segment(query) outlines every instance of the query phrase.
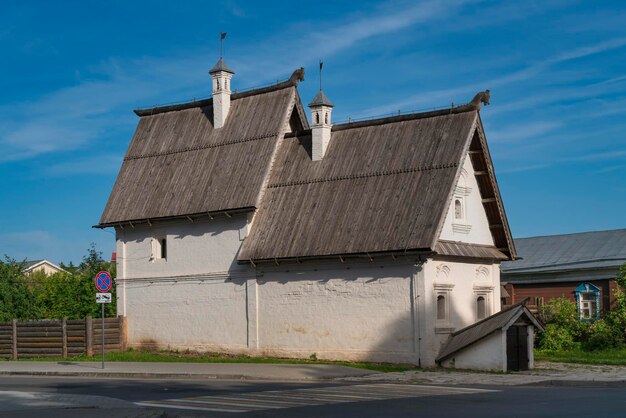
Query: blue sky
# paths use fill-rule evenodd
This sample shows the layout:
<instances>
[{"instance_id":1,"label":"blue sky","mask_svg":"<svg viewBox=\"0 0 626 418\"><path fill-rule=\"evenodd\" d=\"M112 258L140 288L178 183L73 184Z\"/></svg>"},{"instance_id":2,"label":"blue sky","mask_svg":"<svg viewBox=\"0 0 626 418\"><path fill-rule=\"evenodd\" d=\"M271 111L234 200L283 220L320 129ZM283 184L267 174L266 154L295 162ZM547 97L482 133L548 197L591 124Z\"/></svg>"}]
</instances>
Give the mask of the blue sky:
<instances>
[{"instance_id":1,"label":"blue sky","mask_svg":"<svg viewBox=\"0 0 626 418\"><path fill-rule=\"evenodd\" d=\"M317 91L317 60L324 59L324 90L335 105L334 121L459 104L470 100L478 90L491 89L492 105L481 111L511 227L515 237L626 227L626 5L622 2L598 1L386 1L273 3L252 1L115 1L47 2L3 0L0 4L0 223L0 253L16 258L46 258L58 262L79 261L92 241L107 255L114 249L114 232L91 229L99 219L138 119L131 109L209 96L210 88L209 68L217 61L219 31L228 31L224 57L236 73L232 87L241 89L286 79L294 69L304 65L308 79L299 85L303 101L308 102Z\"/></svg>"}]
</instances>

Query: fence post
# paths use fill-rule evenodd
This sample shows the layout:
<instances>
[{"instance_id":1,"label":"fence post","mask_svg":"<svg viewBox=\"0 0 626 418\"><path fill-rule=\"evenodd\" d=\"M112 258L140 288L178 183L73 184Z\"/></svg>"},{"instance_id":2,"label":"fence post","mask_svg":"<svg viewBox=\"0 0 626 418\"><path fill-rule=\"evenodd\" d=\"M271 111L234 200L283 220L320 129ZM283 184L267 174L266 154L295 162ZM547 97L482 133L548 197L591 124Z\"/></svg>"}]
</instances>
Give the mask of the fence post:
<instances>
[{"instance_id":1,"label":"fence post","mask_svg":"<svg viewBox=\"0 0 626 418\"><path fill-rule=\"evenodd\" d=\"M118 317L119 325L119 335L120 347L120 351L126 351L127 335L127 324L126 317L124 316L120 316Z\"/></svg>"},{"instance_id":2,"label":"fence post","mask_svg":"<svg viewBox=\"0 0 626 418\"><path fill-rule=\"evenodd\" d=\"M67 318L64 317L62 320L62 357L67 359L68 355L68 346L67 325Z\"/></svg>"},{"instance_id":3,"label":"fence post","mask_svg":"<svg viewBox=\"0 0 626 418\"><path fill-rule=\"evenodd\" d=\"M12 356L13 360L17 360L18 359L18 355L17 334L17 320L13 318L12 323Z\"/></svg>"},{"instance_id":4,"label":"fence post","mask_svg":"<svg viewBox=\"0 0 626 418\"><path fill-rule=\"evenodd\" d=\"M86 353L89 357L93 356L93 321L91 316L88 316L85 321L86 333Z\"/></svg>"}]
</instances>

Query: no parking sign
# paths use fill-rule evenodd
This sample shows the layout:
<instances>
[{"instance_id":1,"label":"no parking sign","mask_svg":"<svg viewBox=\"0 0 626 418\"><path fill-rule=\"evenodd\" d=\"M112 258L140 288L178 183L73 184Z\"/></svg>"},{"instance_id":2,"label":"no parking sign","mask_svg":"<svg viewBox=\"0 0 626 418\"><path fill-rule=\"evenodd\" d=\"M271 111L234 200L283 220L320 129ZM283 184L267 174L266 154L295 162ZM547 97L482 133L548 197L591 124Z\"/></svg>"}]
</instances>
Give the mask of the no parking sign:
<instances>
[{"instance_id":1,"label":"no parking sign","mask_svg":"<svg viewBox=\"0 0 626 418\"><path fill-rule=\"evenodd\" d=\"M95 286L99 292L107 292L111 289L112 285L112 280L111 275L105 271L101 271L96 274L95 279Z\"/></svg>"}]
</instances>

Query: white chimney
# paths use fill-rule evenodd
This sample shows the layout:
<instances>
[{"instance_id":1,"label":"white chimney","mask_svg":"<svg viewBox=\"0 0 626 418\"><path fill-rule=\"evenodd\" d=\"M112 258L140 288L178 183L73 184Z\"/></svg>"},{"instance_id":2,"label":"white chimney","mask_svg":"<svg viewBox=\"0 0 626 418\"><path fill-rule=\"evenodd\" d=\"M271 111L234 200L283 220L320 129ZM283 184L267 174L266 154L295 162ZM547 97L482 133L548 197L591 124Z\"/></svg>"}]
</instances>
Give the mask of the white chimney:
<instances>
[{"instance_id":1,"label":"white chimney","mask_svg":"<svg viewBox=\"0 0 626 418\"><path fill-rule=\"evenodd\" d=\"M330 100L326 96L321 89L309 105L308 105L311 110L312 122L312 160L315 161L321 160L324 156L331 138L331 130L332 126L331 121L331 113L334 106Z\"/></svg>"},{"instance_id":2,"label":"white chimney","mask_svg":"<svg viewBox=\"0 0 626 418\"><path fill-rule=\"evenodd\" d=\"M221 128L225 123L230 109L231 79L234 73L226 64L221 57L216 64L209 72L212 79L213 110L214 116L214 128Z\"/></svg>"}]
</instances>

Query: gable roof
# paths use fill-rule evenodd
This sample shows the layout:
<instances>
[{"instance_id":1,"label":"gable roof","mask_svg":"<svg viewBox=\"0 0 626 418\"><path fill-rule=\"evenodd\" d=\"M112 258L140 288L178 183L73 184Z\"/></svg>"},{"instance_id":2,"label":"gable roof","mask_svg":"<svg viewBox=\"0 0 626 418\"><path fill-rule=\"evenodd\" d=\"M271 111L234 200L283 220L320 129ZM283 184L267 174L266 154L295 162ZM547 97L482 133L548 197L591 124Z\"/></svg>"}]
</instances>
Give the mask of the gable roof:
<instances>
[{"instance_id":1,"label":"gable roof","mask_svg":"<svg viewBox=\"0 0 626 418\"><path fill-rule=\"evenodd\" d=\"M453 333L442 348L435 362L440 362L450 357L454 354L471 345L485 338L495 332L511 325L519 318L523 316L531 323L540 330L545 329L540 321L530 312L526 306L528 298L518 303L510 306L497 313L490 316L467 327Z\"/></svg>"},{"instance_id":2,"label":"gable roof","mask_svg":"<svg viewBox=\"0 0 626 418\"><path fill-rule=\"evenodd\" d=\"M311 139L310 131L285 139L277 155L272 176L251 232L245 241L239 256L239 260L259 260L279 258L298 258L360 253L411 250L418 249L429 250L432 246L439 219L444 211L448 192L452 187L461 157L476 120L476 112L464 112L365 126L335 125L329 146L322 161L312 161L307 152Z\"/></svg>"},{"instance_id":3,"label":"gable roof","mask_svg":"<svg viewBox=\"0 0 626 418\"><path fill-rule=\"evenodd\" d=\"M30 271L36 268L45 264L46 264L55 269L60 271L64 271L61 267L49 261L44 259L39 259L41 260L25 260L24 262L24 266L23 271L26 272Z\"/></svg>"},{"instance_id":4,"label":"gable roof","mask_svg":"<svg viewBox=\"0 0 626 418\"><path fill-rule=\"evenodd\" d=\"M279 259L414 252L495 259L514 258L515 254L482 127L477 105L470 104L454 108L332 126L330 145L322 161L311 161L311 133L296 86L304 77L304 69L298 69L287 81L274 86L233 94L230 111L224 128L212 129L212 99L135 111L141 118L98 226L103 227L180 218L210 217L218 212L257 211L249 235L244 241L238 257L239 262L274 261ZM468 153L474 166L481 195L496 247L484 248L437 241L465 158Z\"/></svg>"},{"instance_id":5,"label":"gable roof","mask_svg":"<svg viewBox=\"0 0 626 418\"><path fill-rule=\"evenodd\" d=\"M278 152L269 183L251 232L244 242L238 260L254 262L290 258L295 259L377 253L417 251L433 253L462 161L471 145L476 147L476 155L484 149L477 128L480 124L477 109L465 108L440 111L334 126L329 146L322 161L312 161L307 152L311 142L310 130L284 139ZM472 255L497 259L508 259L514 252L504 236L500 239L494 238L501 248L481 249L473 248ZM497 211L493 222L508 227L505 216ZM486 170L487 154L478 169ZM491 185L491 192L498 187Z\"/></svg>"},{"instance_id":6,"label":"gable roof","mask_svg":"<svg viewBox=\"0 0 626 418\"><path fill-rule=\"evenodd\" d=\"M285 121L294 105L295 88L292 82L250 92L233 94L228 118L224 127L213 129L212 99L191 103L136 112L141 118L98 226L105 227L128 221L138 221L241 209L250 209L256 207L278 138L283 132Z\"/></svg>"},{"instance_id":7,"label":"gable roof","mask_svg":"<svg viewBox=\"0 0 626 418\"><path fill-rule=\"evenodd\" d=\"M626 229L599 231L569 234L521 238L515 239L515 244L522 259L512 262L506 262L502 264L502 271L508 275L530 273L564 272L569 270L603 268L617 268L626 262Z\"/></svg>"}]
</instances>

